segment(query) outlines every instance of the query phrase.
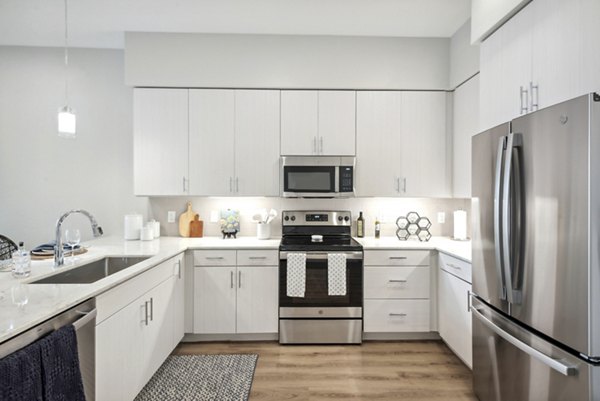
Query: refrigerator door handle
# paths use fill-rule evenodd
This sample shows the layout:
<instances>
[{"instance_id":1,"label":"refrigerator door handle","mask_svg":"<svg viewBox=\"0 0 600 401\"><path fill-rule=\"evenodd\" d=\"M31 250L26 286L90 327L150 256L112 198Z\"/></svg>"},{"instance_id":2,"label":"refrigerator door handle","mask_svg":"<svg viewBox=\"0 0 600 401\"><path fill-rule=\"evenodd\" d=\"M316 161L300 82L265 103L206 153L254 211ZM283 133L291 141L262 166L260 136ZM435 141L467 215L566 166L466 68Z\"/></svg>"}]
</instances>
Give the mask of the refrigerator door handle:
<instances>
[{"instance_id":1,"label":"refrigerator door handle","mask_svg":"<svg viewBox=\"0 0 600 401\"><path fill-rule=\"evenodd\" d=\"M506 137L502 137L499 141L496 161L496 165L494 185L494 233L495 251L496 267L498 278L500 299L506 300L506 286L504 281L504 277L502 259L502 248L501 225L501 208L502 170L502 166L504 150L506 145Z\"/></svg>"},{"instance_id":2,"label":"refrigerator door handle","mask_svg":"<svg viewBox=\"0 0 600 401\"><path fill-rule=\"evenodd\" d=\"M502 251L504 278L508 301L512 304L521 304L521 296L520 292L513 289L513 260L511 260L511 235L517 235L511 232L511 212L514 213L517 211L510 209L511 203L510 189L511 183L511 170L513 162L513 149L522 145L520 134L511 133L508 137L506 146L504 168L502 195Z\"/></svg>"},{"instance_id":3,"label":"refrigerator door handle","mask_svg":"<svg viewBox=\"0 0 600 401\"><path fill-rule=\"evenodd\" d=\"M499 327L487 318L476 308L472 306L471 311L476 318L482 323L499 336L517 348L551 368L566 376L575 376L578 372L578 367L566 364L543 353L518 339Z\"/></svg>"}]
</instances>

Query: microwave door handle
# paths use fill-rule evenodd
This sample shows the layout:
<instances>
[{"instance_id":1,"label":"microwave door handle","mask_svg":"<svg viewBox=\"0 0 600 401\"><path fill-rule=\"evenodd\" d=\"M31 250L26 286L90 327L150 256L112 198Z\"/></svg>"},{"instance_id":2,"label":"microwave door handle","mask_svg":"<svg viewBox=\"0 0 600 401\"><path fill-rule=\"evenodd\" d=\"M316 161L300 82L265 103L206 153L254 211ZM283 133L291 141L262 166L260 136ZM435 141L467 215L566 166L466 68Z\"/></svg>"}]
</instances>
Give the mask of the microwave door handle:
<instances>
[{"instance_id":1,"label":"microwave door handle","mask_svg":"<svg viewBox=\"0 0 600 401\"><path fill-rule=\"evenodd\" d=\"M504 280L504 275L502 261L501 212L502 171L504 150L506 143L506 137L501 137L498 144L494 185L494 232L495 254L496 269L499 287L500 299L506 300L506 286Z\"/></svg>"}]
</instances>

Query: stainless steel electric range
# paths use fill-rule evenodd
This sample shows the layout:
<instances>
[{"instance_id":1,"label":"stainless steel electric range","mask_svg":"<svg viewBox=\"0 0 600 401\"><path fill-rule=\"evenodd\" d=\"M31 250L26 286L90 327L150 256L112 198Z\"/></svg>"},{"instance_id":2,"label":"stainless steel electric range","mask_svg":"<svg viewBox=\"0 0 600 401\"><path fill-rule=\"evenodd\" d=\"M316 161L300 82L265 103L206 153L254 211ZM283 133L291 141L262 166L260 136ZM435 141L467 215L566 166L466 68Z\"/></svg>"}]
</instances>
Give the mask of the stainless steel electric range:
<instances>
[{"instance_id":1,"label":"stainless steel electric range","mask_svg":"<svg viewBox=\"0 0 600 401\"><path fill-rule=\"evenodd\" d=\"M358 344L362 343L363 313L363 246L351 237L352 218L350 211L283 211L282 216L282 238L279 253L279 340L281 344ZM288 257L297 258L299 253L305 260L305 289L302 296L290 296L288 286ZM340 280L345 287L344 295L330 295L328 276L330 257L341 257L345 262L345 279Z\"/></svg>"}]
</instances>

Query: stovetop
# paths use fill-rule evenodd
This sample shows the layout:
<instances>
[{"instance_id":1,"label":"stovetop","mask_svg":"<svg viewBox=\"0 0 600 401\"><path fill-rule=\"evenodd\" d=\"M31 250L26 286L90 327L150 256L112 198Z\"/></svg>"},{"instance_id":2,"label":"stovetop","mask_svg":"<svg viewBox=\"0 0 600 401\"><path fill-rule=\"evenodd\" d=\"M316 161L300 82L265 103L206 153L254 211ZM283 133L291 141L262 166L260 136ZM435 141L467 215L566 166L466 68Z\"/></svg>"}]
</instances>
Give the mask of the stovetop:
<instances>
[{"instance_id":1,"label":"stovetop","mask_svg":"<svg viewBox=\"0 0 600 401\"><path fill-rule=\"evenodd\" d=\"M279 249L282 251L363 251L363 246L350 236L346 235L323 235L323 239L322 242L315 242L310 235L283 235Z\"/></svg>"}]
</instances>

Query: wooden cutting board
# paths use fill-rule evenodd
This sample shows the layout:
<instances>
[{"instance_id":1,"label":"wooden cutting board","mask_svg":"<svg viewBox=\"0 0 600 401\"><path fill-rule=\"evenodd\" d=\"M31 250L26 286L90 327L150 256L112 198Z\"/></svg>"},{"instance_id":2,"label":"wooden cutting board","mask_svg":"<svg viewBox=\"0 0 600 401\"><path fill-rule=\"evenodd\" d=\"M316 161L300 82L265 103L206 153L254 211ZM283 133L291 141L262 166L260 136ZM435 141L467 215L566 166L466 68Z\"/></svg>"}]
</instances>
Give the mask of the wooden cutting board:
<instances>
[{"instance_id":1,"label":"wooden cutting board","mask_svg":"<svg viewBox=\"0 0 600 401\"><path fill-rule=\"evenodd\" d=\"M190 223L193 222L196 214L197 213L192 210L192 206L191 202L188 202L186 211L180 215L179 220L179 232L180 236L185 237L190 237Z\"/></svg>"}]
</instances>

